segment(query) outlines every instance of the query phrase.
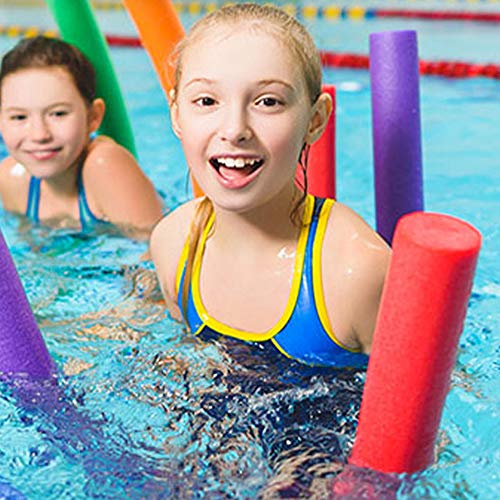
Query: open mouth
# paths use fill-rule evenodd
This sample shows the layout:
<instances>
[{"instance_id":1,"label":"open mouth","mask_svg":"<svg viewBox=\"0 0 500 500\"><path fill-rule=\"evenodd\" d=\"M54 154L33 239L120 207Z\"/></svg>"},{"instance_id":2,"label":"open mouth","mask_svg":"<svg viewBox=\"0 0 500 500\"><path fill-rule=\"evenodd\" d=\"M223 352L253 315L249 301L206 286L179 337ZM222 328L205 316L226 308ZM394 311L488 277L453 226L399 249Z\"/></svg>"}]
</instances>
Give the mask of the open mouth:
<instances>
[{"instance_id":1,"label":"open mouth","mask_svg":"<svg viewBox=\"0 0 500 500\"><path fill-rule=\"evenodd\" d=\"M264 159L256 157L249 158L241 157L213 157L208 161L216 171L223 177L228 180L232 180L241 179L249 176L258 170L264 163Z\"/></svg>"}]
</instances>

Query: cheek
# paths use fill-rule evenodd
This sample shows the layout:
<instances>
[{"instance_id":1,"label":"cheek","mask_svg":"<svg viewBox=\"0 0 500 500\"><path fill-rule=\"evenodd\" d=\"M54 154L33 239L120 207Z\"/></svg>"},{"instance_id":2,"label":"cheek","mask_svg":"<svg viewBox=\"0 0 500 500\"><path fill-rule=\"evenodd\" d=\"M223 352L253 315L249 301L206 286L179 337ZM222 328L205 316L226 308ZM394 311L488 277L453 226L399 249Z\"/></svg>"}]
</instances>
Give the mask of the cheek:
<instances>
[{"instance_id":1,"label":"cheek","mask_svg":"<svg viewBox=\"0 0 500 500\"><path fill-rule=\"evenodd\" d=\"M195 169L204 161L204 157L202 155L201 141L197 140L195 135L190 134L185 131L181 139L181 143L186 161L190 169Z\"/></svg>"},{"instance_id":2,"label":"cheek","mask_svg":"<svg viewBox=\"0 0 500 500\"><path fill-rule=\"evenodd\" d=\"M71 143L76 147L80 147L86 144L89 139L89 134L88 125L86 120L80 117L68 123L58 123L58 132L62 138Z\"/></svg>"},{"instance_id":3,"label":"cheek","mask_svg":"<svg viewBox=\"0 0 500 500\"><path fill-rule=\"evenodd\" d=\"M294 126L290 126L290 123L282 126L277 125L267 131L266 136L269 138L267 142L270 149L281 156L286 157L287 160L295 160L299 153L303 145L305 134L305 132L300 125ZM289 122L293 124L298 122Z\"/></svg>"},{"instance_id":4,"label":"cheek","mask_svg":"<svg viewBox=\"0 0 500 500\"><path fill-rule=\"evenodd\" d=\"M13 147L18 141L22 140L23 134L21 127L14 127L6 126L2 123L0 131L2 135L3 140L7 148Z\"/></svg>"},{"instance_id":5,"label":"cheek","mask_svg":"<svg viewBox=\"0 0 500 500\"><path fill-rule=\"evenodd\" d=\"M192 120L187 120L179 119L177 123L178 127L179 136L186 158L195 158L204 152L208 144L210 134L209 130L211 125L210 121L206 122L202 119Z\"/></svg>"}]
</instances>

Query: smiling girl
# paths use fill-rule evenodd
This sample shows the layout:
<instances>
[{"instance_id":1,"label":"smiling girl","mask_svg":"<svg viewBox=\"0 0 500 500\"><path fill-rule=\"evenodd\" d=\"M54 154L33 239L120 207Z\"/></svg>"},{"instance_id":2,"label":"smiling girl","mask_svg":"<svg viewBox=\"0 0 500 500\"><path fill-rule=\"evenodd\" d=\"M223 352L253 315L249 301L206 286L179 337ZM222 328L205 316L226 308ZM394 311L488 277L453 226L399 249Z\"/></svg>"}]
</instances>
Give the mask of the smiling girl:
<instances>
[{"instance_id":1,"label":"smiling girl","mask_svg":"<svg viewBox=\"0 0 500 500\"><path fill-rule=\"evenodd\" d=\"M366 365L390 252L383 240L353 211L338 202L306 196L295 184L297 161L306 167L308 147L322 134L332 109L330 95L321 92L321 66L318 52L310 36L301 24L278 8L268 5L239 4L221 8L196 23L178 49L175 86L171 96L171 114L174 131L181 141L190 171L206 195L183 205L161 221L152 234L151 251L165 298L173 315L184 319L191 331L204 338L232 338L268 348L305 363L343 367Z\"/></svg>"},{"instance_id":2,"label":"smiling girl","mask_svg":"<svg viewBox=\"0 0 500 500\"><path fill-rule=\"evenodd\" d=\"M126 230L139 230L147 236L162 214L162 206L153 186L130 153L110 138L103 136L91 137L101 123L105 110L105 104L96 94L94 69L85 56L75 47L63 41L40 36L22 41L3 57L0 73L0 131L10 156L0 162L0 194L4 208L9 211L26 215L34 221L57 226L73 226L85 229L99 223L113 223Z\"/></svg>"}]
</instances>

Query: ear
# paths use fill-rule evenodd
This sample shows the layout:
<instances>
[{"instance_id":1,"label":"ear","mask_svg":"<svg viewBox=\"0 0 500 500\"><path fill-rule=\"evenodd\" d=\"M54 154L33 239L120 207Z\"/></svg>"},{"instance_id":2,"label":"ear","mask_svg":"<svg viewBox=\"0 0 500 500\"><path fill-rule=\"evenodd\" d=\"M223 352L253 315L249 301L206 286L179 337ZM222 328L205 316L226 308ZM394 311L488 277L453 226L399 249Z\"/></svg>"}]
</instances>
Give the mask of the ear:
<instances>
[{"instance_id":1,"label":"ear","mask_svg":"<svg viewBox=\"0 0 500 500\"><path fill-rule=\"evenodd\" d=\"M170 102L170 113L172 128L176 136L180 139L181 139L181 128L179 124L178 110L178 106L175 100L172 99Z\"/></svg>"},{"instance_id":2,"label":"ear","mask_svg":"<svg viewBox=\"0 0 500 500\"><path fill-rule=\"evenodd\" d=\"M322 93L318 98L313 107L312 114L309 124L309 128L305 137L305 141L308 145L314 143L321 135L326 127L333 108L333 103L331 97L328 93Z\"/></svg>"},{"instance_id":3,"label":"ear","mask_svg":"<svg viewBox=\"0 0 500 500\"><path fill-rule=\"evenodd\" d=\"M88 117L88 121L89 133L93 133L98 129L102 122L105 112L105 104L102 98L96 98L92 103L89 110Z\"/></svg>"}]
</instances>

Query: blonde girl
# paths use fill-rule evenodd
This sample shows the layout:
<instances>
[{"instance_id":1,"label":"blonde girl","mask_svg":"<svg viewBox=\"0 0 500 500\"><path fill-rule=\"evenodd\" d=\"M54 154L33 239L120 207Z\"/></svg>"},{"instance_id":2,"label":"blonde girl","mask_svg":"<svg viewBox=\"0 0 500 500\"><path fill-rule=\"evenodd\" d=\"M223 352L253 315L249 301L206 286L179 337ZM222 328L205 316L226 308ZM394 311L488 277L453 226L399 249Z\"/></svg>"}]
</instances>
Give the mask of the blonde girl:
<instances>
[{"instance_id":1,"label":"blonde girl","mask_svg":"<svg viewBox=\"0 0 500 500\"><path fill-rule=\"evenodd\" d=\"M342 367L365 365L369 352L390 250L380 237L351 209L331 199L319 199L305 194L295 183L296 162L301 162L307 172L307 150L323 131L332 108L331 98L321 91L321 66L318 52L310 36L302 25L279 8L270 5L236 4L211 13L195 24L178 48L175 85L171 98L171 114L174 131L181 141L189 168L205 195L181 206L162 220L151 235L151 251L163 293L172 315L184 320L192 333L203 338L219 337L236 339L278 352L304 363Z\"/></svg>"}]
</instances>

